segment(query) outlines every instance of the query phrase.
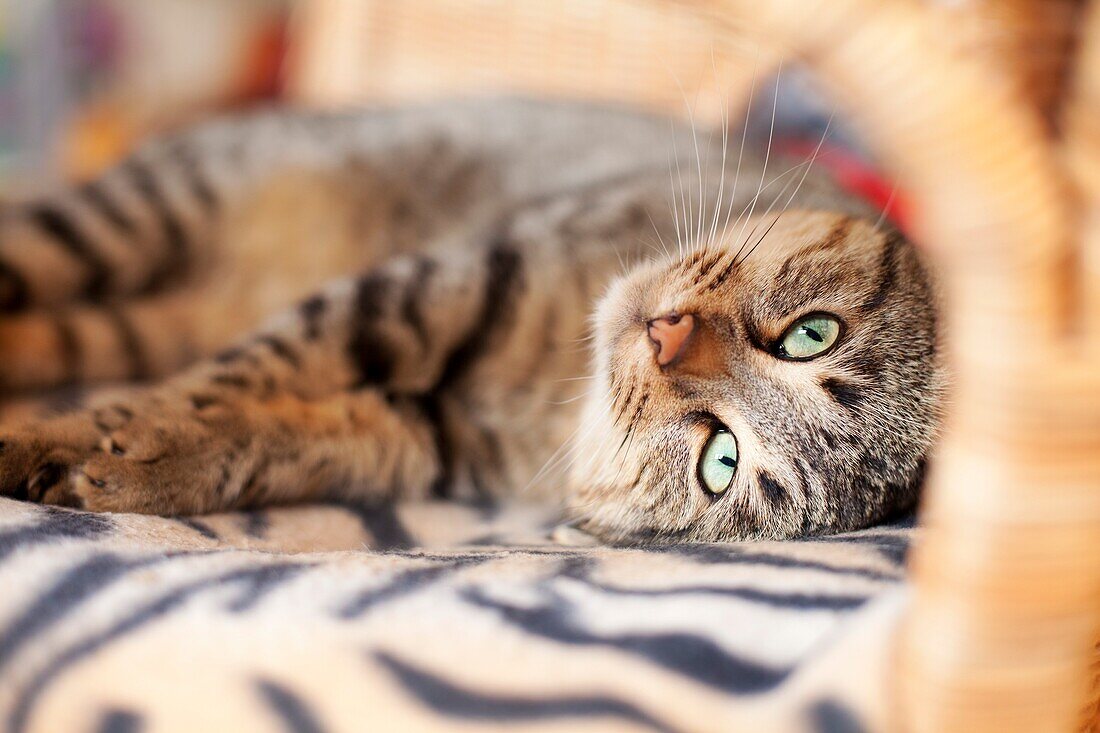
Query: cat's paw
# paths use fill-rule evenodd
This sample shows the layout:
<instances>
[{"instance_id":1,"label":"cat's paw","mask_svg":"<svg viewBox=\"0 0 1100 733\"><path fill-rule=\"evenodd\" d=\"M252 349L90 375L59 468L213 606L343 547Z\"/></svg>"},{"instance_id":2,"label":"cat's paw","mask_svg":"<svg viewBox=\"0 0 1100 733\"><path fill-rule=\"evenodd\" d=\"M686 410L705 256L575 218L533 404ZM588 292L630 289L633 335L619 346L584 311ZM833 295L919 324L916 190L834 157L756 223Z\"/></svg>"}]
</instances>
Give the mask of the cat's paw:
<instances>
[{"instance_id":1,"label":"cat's paw","mask_svg":"<svg viewBox=\"0 0 1100 733\"><path fill-rule=\"evenodd\" d=\"M67 417L64 421L43 421L0 436L0 495L43 503L70 506L101 512L130 512L166 515L204 513L225 508L230 501L226 494L239 466L247 463L245 453L249 445L249 434L239 417L227 409L199 411L191 403L157 400Z\"/></svg>"},{"instance_id":2,"label":"cat's paw","mask_svg":"<svg viewBox=\"0 0 1100 733\"><path fill-rule=\"evenodd\" d=\"M78 469L97 449L98 435L92 422L65 418L38 422L0 432L0 496L26 501L74 507L84 506L81 499L74 493L72 479Z\"/></svg>"},{"instance_id":3,"label":"cat's paw","mask_svg":"<svg viewBox=\"0 0 1100 733\"><path fill-rule=\"evenodd\" d=\"M238 486L234 479L242 465L246 465L251 441L239 418L231 413L199 418L185 410L166 410L153 414L140 414L104 437L99 450L82 465L80 473L74 476L74 491L90 509L101 511L125 511L162 514L198 514L227 508L235 497L231 492Z\"/></svg>"}]
</instances>

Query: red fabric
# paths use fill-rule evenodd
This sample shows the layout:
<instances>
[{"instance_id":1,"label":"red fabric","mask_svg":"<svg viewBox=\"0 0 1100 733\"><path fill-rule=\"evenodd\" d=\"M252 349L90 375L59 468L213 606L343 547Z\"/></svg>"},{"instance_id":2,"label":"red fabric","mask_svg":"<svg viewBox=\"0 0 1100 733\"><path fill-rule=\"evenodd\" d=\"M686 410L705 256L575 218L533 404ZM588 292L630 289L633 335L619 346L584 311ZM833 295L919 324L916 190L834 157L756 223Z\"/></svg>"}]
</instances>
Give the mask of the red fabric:
<instances>
[{"instance_id":1,"label":"red fabric","mask_svg":"<svg viewBox=\"0 0 1100 733\"><path fill-rule=\"evenodd\" d=\"M825 168L842 188L870 203L875 208L885 212L885 217L901 230L906 232L910 213L904 192L895 188L895 182L889 179L862 157L844 148L834 146L822 145L812 165ZM818 143L797 139L779 141L775 145L776 150L790 157L808 160L813 156Z\"/></svg>"}]
</instances>

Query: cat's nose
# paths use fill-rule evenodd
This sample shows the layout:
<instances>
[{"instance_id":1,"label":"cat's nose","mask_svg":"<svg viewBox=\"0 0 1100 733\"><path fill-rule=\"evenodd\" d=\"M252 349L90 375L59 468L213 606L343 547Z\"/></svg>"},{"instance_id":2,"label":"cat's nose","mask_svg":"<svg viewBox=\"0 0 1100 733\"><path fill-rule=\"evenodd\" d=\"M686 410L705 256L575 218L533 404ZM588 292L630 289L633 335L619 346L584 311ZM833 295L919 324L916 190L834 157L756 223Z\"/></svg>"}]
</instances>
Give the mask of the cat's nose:
<instances>
[{"instance_id":1,"label":"cat's nose","mask_svg":"<svg viewBox=\"0 0 1100 733\"><path fill-rule=\"evenodd\" d=\"M694 317L690 314L681 314L673 313L647 321L647 332L650 339L657 347L656 357L658 365L664 367L675 361L682 353L694 329Z\"/></svg>"}]
</instances>

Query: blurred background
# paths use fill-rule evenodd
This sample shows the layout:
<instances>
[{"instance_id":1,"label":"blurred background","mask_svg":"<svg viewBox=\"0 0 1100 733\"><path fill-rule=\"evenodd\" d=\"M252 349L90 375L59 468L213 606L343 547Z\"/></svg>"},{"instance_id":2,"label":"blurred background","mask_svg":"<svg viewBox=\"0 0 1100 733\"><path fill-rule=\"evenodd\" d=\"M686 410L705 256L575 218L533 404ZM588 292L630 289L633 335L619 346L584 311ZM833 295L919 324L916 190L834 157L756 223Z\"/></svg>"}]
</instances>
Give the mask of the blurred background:
<instances>
[{"instance_id":1,"label":"blurred background","mask_svg":"<svg viewBox=\"0 0 1100 733\"><path fill-rule=\"evenodd\" d=\"M768 48L719 42L710 27L675 3L652 3L629 0L491 0L0 0L0 195L23 195L70 179L91 176L119 158L143 137L178 127L214 113L272 103L321 107L506 91L624 101L707 122L720 122L727 109L732 124L740 124L749 87L756 83L750 125L768 134L779 54ZM1067 52L1067 14L1077 12L1077 0L908 0L951 15L957 43L968 53L1029 59L1009 81L1044 108L1061 92L1054 80ZM787 63L778 95L778 134L801 143L817 140L835 109L804 72ZM839 118L833 120L826 151L841 148L864 159L863 151Z\"/></svg>"},{"instance_id":2,"label":"blurred background","mask_svg":"<svg viewBox=\"0 0 1100 733\"><path fill-rule=\"evenodd\" d=\"M759 48L730 50L714 41L706 26L676 7L617 0L562 0L552 3L503 0L65 0L0 0L0 191L26 193L67 179L89 177L120 157L140 139L211 114L266 103L329 106L520 89L532 93L629 101L684 115L689 106L699 119L718 120L726 100L735 99L756 72L767 73L775 59Z\"/></svg>"},{"instance_id":3,"label":"blurred background","mask_svg":"<svg viewBox=\"0 0 1100 733\"><path fill-rule=\"evenodd\" d=\"M116 159L139 138L219 109L275 99L283 94L283 72L288 44L288 22L295 3L283 0L0 0L0 181L23 188L47 184L63 177L86 177Z\"/></svg>"}]
</instances>

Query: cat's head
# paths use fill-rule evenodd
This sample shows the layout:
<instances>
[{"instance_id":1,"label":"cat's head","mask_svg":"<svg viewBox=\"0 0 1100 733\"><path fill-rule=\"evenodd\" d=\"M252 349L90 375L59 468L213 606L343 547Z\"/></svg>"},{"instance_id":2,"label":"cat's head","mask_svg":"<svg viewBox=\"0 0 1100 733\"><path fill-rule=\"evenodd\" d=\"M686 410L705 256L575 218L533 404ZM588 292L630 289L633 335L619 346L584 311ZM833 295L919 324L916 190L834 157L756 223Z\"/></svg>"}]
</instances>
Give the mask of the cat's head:
<instances>
[{"instance_id":1,"label":"cat's head","mask_svg":"<svg viewBox=\"0 0 1100 733\"><path fill-rule=\"evenodd\" d=\"M680 262L646 264L616 281L599 305L595 318L597 387L585 409L573 472L571 509L581 528L608 541L719 540L789 537L863 527L914 505L926 458L939 426L946 379L938 352L934 290L915 250L897 233L862 220L827 212L790 211L752 221L719 243L692 252Z\"/></svg>"}]
</instances>

